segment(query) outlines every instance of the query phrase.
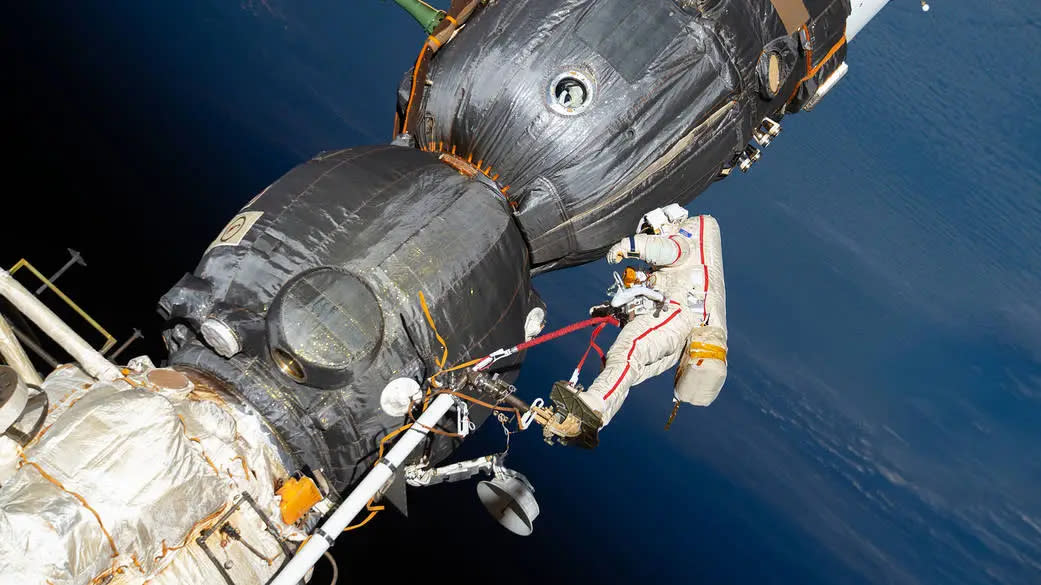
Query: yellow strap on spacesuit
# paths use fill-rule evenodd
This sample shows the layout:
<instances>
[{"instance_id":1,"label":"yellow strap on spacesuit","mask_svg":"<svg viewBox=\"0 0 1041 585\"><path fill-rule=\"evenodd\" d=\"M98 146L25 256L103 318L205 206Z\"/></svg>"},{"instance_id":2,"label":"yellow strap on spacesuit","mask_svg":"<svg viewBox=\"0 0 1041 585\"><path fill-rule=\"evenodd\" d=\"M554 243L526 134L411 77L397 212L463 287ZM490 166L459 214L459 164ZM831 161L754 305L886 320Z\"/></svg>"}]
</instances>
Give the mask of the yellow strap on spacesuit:
<instances>
[{"instance_id":1,"label":"yellow strap on spacesuit","mask_svg":"<svg viewBox=\"0 0 1041 585\"><path fill-rule=\"evenodd\" d=\"M689 349L689 356L691 360L708 359L715 359L726 362L727 350L719 345L707 344L699 342L691 342Z\"/></svg>"}]
</instances>

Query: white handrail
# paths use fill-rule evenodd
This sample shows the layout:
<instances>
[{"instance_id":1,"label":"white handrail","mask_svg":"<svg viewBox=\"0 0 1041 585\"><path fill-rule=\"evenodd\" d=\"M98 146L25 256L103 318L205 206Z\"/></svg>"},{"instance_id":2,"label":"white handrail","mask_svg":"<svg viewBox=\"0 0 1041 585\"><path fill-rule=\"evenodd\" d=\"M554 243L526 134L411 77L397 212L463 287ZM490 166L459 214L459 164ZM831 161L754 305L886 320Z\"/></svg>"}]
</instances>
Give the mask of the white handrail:
<instances>
[{"instance_id":1,"label":"white handrail","mask_svg":"<svg viewBox=\"0 0 1041 585\"><path fill-rule=\"evenodd\" d=\"M122 376L118 368L94 349L52 311L5 270L0 269L0 295L6 298L19 311L31 320L47 335L57 343L82 366L89 375L103 381L112 381Z\"/></svg>"},{"instance_id":2,"label":"white handrail","mask_svg":"<svg viewBox=\"0 0 1041 585\"><path fill-rule=\"evenodd\" d=\"M6 321L2 314L0 314L0 354L25 383L37 385L41 384L42 380L14 333Z\"/></svg>"},{"instance_id":3,"label":"white handrail","mask_svg":"<svg viewBox=\"0 0 1041 585\"><path fill-rule=\"evenodd\" d=\"M330 547L335 540L366 506L370 500L391 478L394 472L426 436L430 428L437 424L455 402L450 394L443 394L438 396L388 452L362 480L358 485L303 545L269 585L297 585Z\"/></svg>"}]
</instances>

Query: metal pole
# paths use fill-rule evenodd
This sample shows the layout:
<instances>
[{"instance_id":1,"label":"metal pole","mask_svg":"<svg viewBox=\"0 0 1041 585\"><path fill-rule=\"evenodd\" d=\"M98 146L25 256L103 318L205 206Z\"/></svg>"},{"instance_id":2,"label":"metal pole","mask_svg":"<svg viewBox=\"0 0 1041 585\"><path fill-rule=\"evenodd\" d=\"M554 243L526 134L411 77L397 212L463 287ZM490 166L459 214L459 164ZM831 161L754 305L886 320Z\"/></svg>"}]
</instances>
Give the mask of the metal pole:
<instances>
[{"instance_id":1,"label":"metal pole","mask_svg":"<svg viewBox=\"0 0 1041 585\"><path fill-rule=\"evenodd\" d=\"M4 359L25 383L37 385L42 384L42 379L18 341L4 317L0 314L0 354Z\"/></svg>"},{"instance_id":2,"label":"metal pole","mask_svg":"<svg viewBox=\"0 0 1041 585\"><path fill-rule=\"evenodd\" d=\"M121 345L113 352L107 357L111 360L115 359L133 342L138 339L143 338L143 336L140 330L135 328L132 335Z\"/></svg>"},{"instance_id":3,"label":"metal pole","mask_svg":"<svg viewBox=\"0 0 1041 585\"><path fill-rule=\"evenodd\" d=\"M89 375L104 381L111 381L121 377L120 370L94 349L28 290L6 271L0 270L0 296L7 298L16 309L25 315L75 359Z\"/></svg>"},{"instance_id":4,"label":"metal pole","mask_svg":"<svg viewBox=\"0 0 1041 585\"><path fill-rule=\"evenodd\" d=\"M12 331L22 344L32 351L47 363L50 368L57 368L61 363L45 350L23 331L13 325L9 324Z\"/></svg>"},{"instance_id":5,"label":"metal pole","mask_svg":"<svg viewBox=\"0 0 1041 585\"><path fill-rule=\"evenodd\" d=\"M85 267L86 264L79 252L69 248L68 250L73 257L48 279L52 284L72 266L78 263ZM35 292L36 296L42 294L48 287L46 283L40 286Z\"/></svg>"},{"instance_id":6,"label":"metal pole","mask_svg":"<svg viewBox=\"0 0 1041 585\"><path fill-rule=\"evenodd\" d=\"M527 403L514 395L511 394L503 397L503 402L517 409L522 414L529 411L532 407Z\"/></svg>"},{"instance_id":7,"label":"metal pole","mask_svg":"<svg viewBox=\"0 0 1041 585\"><path fill-rule=\"evenodd\" d=\"M429 431L448 411L455 402L450 394L440 394L397 442L394 446L361 481L323 525L317 528L275 578L271 581L269 585L296 585L302 581L305 575L331 546L335 539L355 518L365 507L371 498L392 478L394 471L425 437Z\"/></svg>"}]
</instances>

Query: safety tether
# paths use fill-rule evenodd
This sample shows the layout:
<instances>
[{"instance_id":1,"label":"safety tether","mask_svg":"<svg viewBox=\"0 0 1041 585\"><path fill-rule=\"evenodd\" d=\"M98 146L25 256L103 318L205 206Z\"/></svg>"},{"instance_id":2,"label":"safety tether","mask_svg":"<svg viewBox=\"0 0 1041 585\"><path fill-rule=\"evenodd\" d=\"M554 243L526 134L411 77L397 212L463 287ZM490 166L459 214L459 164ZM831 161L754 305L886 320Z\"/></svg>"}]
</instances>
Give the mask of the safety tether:
<instances>
[{"instance_id":1,"label":"safety tether","mask_svg":"<svg viewBox=\"0 0 1041 585\"><path fill-rule=\"evenodd\" d=\"M600 323L593 331L590 337L589 345L576 366L571 377L570 382L572 386L577 384L582 367L590 352L595 350L600 357L602 366L606 363L606 358L604 352L596 343L596 339L599 334L608 323Z\"/></svg>"},{"instance_id":2,"label":"safety tether","mask_svg":"<svg viewBox=\"0 0 1041 585\"><path fill-rule=\"evenodd\" d=\"M595 326L603 326L607 324L619 326L619 322L614 316L605 316L592 318L572 324L524 342L509 348L502 348L479 360L474 369L485 370L495 362L519 352L585 328Z\"/></svg>"}]
</instances>

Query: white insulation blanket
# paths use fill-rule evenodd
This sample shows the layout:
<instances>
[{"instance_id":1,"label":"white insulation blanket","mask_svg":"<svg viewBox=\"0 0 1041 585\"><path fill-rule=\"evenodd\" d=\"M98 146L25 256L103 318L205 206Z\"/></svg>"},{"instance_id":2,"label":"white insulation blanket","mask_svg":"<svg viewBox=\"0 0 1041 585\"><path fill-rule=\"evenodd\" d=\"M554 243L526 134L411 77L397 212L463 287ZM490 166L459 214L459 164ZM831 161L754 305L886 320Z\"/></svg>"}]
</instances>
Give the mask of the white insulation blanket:
<instances>
[{"instance_id":1,"label":"white insulation blanket","mask_svg":"<svg viewBox=\"0 0 1041 585\"><path fill-rule=\"evenodd\" d=\"M42 434L20 454L20 467L0 489L0 582L6 584L90 585L114 576L113 583L142 583L171 568L155 582L167 582L163 577L181 575L175 582L222 582L205 555L181 552L193 548L197 531L219 516L244 491L249 491L279 528L286 529L278 519L278 499L273 492L278 479L285 474L273 447L255 418L222 403L192 394L191 385L173 390L151 383L145 369L121 381L97 383L76 368L63 366L43 383L54 405ZM258 521L237 527L245 535L256 535L252 544L278 555L277 540L264 534ZM167 377L187 381L182 375L165 370ZM261 562L264 574L272 570L267 562ZM263 544L263 536L276 545Z\"/></svg>"}]
</instances>

